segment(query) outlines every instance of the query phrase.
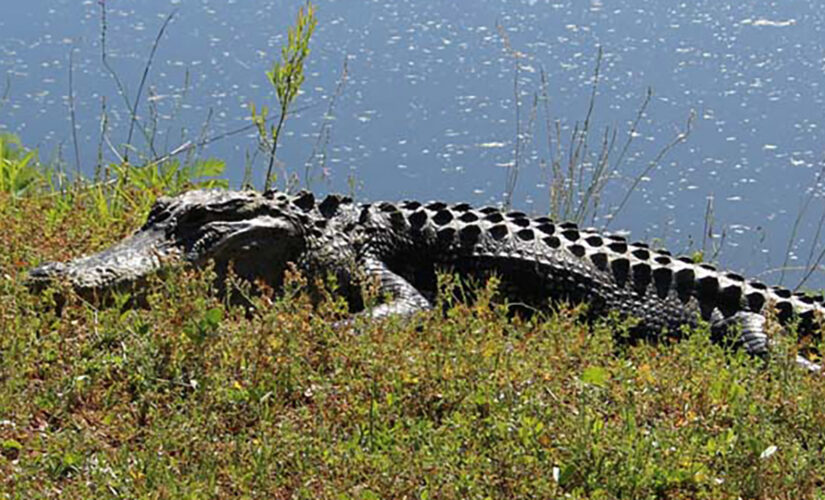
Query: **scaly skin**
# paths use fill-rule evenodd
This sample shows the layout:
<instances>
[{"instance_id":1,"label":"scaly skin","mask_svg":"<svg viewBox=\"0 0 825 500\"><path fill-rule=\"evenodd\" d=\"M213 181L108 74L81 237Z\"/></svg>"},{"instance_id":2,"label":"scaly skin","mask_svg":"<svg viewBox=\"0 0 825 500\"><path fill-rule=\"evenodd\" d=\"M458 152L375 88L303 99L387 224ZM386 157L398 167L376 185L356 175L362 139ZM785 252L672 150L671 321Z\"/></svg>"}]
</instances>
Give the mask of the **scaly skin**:
<instances>
[{"instance_id":1,"label":"scaly skin","mask_svg":"<svg viewBox=\"0 0 825 500\"><path fill-rule=\"evenodd\" d=\"M288 262L295 262L307 275L335 274L354 310L362 307L359 276L376 279L380 290L391 299L366 312L376 317L392 314L407 314L430 307L436 292L436 270L450 270L465 279L482 281L495 273L502 280L501 291L510 302L542 310L554 302L587 303L590 316L596 318L613 312L639 320L632 333L637 336L655 338L667 333L678 337L683 325L695 326L701 318L710 322L715 335L724 336L735 328L741 333L739 340L751 354L765 354L770 343L762 327L769 308L774 308L782 323L797 315L803 333L813 330L823 309L822 300L775 288L680 257L590 229L581 229L571 223L556 223L545 217L531 218L520 212L503 212L493 207L475 209L464 203L416 202L357 204L342 196L331 195L318 204L309 191L292 196L275 192L203 190L157 200L144 226L128 239L105 251L65 263L47 263L30 271L29 286L39 290L55 280L66 280L83 296L101 301L113 290L138 291L147 276L176 261L199 267L213 260L220 277L231 264L239 276L279 287ZM817 369L800 358L799 363Z\"/></svg>"}]
</instances>

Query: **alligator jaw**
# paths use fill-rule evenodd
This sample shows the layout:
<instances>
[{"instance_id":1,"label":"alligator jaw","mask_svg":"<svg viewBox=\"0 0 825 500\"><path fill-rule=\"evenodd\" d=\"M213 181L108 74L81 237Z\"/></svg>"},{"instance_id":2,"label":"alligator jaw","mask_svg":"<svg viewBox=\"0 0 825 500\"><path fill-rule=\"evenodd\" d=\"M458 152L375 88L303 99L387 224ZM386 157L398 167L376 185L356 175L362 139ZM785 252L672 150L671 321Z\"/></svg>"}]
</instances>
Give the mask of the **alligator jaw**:
<instances>
[{"instance_id":1,"label":"alligator jaw","mask_svg":"<svg viewBox=\"0 0 825 500\"><path fill-rule=\"evenodd\" d=\"M138 232L110 248L98 253L73 260L67 263L49 262L30 270L26 286L34 292L39 292L53 284L64 283L71 286L79 296L96 304L105 303L117 292L131 293L141 288L145 283L147 278L156 273L164 265L180 261L179 254L166 238L164 232L156 229L147 229Z\"/></svg>"}]
</instances>

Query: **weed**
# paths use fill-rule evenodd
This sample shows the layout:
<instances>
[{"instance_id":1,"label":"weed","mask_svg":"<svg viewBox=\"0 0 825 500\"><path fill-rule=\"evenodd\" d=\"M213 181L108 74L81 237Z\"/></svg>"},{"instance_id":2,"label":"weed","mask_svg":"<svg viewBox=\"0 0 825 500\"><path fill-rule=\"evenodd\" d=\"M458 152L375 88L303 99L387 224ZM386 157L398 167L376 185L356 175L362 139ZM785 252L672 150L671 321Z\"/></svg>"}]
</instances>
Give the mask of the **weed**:
<instances>
[{"instance_id":1,"label":"weed","mask_svg":"<svg viewBox=\"0 0 825 500\"><path fill-rule=\"evenodd\" d=\"M7 193L15 197L19 197L35 188L42 179L36 150L26 150L22 145L18 137L10 134L0 134L0 192Z\"/></svg>"},{"instance_id":2,"label":"weed","mask_svg":"<svg viewBox=\"0 0 825 500\"><path fill-rule=\"evenodd\" d=\"M97 249L139 225L140 219L124 211L123 219L101 219L84 190L71 197L28 196L0 205L3 279L0 283L0 440L0 496L91 498L103 492L125 497L291 497L556 498L659 498L816 497L825 479L822 461L825 386L794 368L791 339L779 339L775 355L766 364L711 343L706 327L687 333L683 342L618 346L614 340L623 327L619 318L592 325L583 324L584 311L564 307L528 320L510 314L498 297L496 279L470 292L448 275L440 276L441 306L410 321L359 321L341 324L347 305L334 293L335 281L315 282L315 294L304 277L291 275L284 295L250 295L246 283L225 284L245 292L248 301L239 306L220 297L213 270L172 270L149 283L145 309L125 310L115 306L99 310L71 297L57 317L48 295L31 296L22 285L22 271L46 256L64 258ZM44 228L43 216L61 200L68 204L68 216Z\"/></svg>"},{"instance_id":3,"label":"weed","mask_svg":"<svg viewBox=\"0 0 825 500\"><path fill-rule=\"evenodd\" d=\"M280 112L277 123L266 130L268 107L264 106L257 112L254 103L250 102L250 109L253 122L257 127L261 144L269 150L269 163L265 179L264 189L268 191L272 182L272 173L280 133L292 103L297 96L304 81L304 63L310 52L309 43L317 23L314 6L308 1L305 12L303 7L299 9L295 25L288 30L288 42L282 47L281 59L273 62L272 69L266 73L269 81L275 90L280 106Z\"/></svg>"}]
</instances>

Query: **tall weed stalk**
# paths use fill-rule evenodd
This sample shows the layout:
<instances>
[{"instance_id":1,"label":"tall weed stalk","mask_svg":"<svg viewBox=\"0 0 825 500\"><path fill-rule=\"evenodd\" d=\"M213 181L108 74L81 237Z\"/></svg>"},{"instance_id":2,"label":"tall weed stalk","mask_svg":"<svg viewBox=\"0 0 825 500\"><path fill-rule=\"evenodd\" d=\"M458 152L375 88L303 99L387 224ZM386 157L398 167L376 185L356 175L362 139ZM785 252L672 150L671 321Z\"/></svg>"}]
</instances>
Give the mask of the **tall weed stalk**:
<instances>
[{"instance_id":1,"label":"tall weed stalk","mask_svg":"<svg viewBox=\"0 0 825 500\"><path fill-rule=\"evenodd\" d=\"M283 125L288 115L291 104L298 95L305 78L304 73L304 63L310 52L309 43L316 26L315 7L308 1L305 8L300 8L294 25L288 29L288 35L287 44L282 47L280 60L275 60L270 71L266 73L268 80L275 90L279 102L280 114L276 124L270 126L267 132L266 123L269 110L267 106L262 106L260 112L257 111L254 102L250 102L250 107L252 119L257 128L262 147L266 147L269 151L269 161L264 184L264 190L270 189L272 182L272 171L274 167L278 142Z\"/></svg>"}]
</instances>

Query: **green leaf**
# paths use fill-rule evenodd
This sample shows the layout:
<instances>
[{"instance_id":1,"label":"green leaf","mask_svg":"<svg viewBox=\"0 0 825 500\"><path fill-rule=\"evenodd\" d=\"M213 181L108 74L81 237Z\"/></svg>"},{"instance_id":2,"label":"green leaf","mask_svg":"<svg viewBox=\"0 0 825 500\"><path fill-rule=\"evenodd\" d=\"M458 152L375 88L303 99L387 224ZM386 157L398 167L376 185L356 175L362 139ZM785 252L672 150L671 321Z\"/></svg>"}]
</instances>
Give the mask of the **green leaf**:
<instances>
[{"instance_id":1,"label":"green leaf","mask_svg":"<svg viewBox=\"0 0 825 500\"><path fill-rule=\"evenodd\" d=\"M196 163L196 177L204 177L217 176L223 174L225 170L226 163L222 160L212 158L203 160Z\"/></svg>"},{"instance_id":2,"label":"green leaf","mask_svg":"<svg viewBox=\"0 0 825 500\"><path fill-rule=\"evenodd\" d=\"M224 314L222 308L218 307L215 307L208 310L205 314L205 319L208 324L213 327L217 327L222 320Z\"/></svg>"},{"instance_id":3,"label":"green leaf","mask_svg":"<svg viewBox=\"0 0 825 500\"><path fill-rule=\"evenodd\" d=\"M15 450L20 451L23 449L23 445L17 441L13 439L7 439L2 442L2 446L3 450Z\"/></svg>"},{"instance_id":4,"label":"green leaf","mask_svg":"<svg viewBox=\"0 0 825 500\"><path fill-rule=\"evenodd\" d=\"M581 381L584 383L601 387L605 387L609 378L609 374L605 368L598 366L589 366L582 372Z\"/></svg>"},{"instance_id":5,"label":"green leaf","mask_svg":"<svg viewBox=\"0 0 825 500\"><path fill-rule=\"evenodd\" d=\"M381 497L376 493L371 490L364 490L361 494L361 500L381 500Z\"/></svg>"}]
</instances>

